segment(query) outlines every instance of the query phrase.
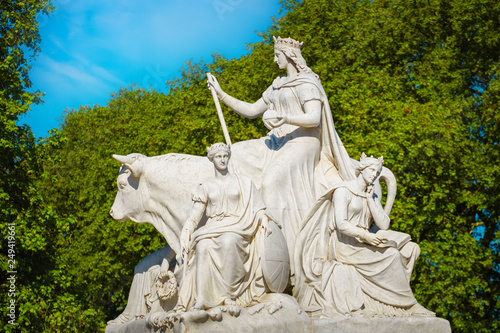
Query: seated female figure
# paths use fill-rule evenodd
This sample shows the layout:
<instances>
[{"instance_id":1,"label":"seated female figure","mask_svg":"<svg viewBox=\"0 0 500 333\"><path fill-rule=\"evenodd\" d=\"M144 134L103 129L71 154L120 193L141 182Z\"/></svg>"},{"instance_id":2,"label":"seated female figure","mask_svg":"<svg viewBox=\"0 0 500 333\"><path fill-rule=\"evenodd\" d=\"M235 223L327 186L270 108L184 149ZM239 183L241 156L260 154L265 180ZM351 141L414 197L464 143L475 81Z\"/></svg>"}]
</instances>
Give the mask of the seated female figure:
<instances>
[{"instance_id":1,"label":"seated female figure","mask_svg":"<svg viewBox=\"0 0 500 333\"><path fill-rule=\"evenodd\" d=\"M265 212L265 206L257 190L249 178L227 172L230 155L230 148L222 143L211 145L208 151L208 158L214 163L215 175L212 179L205 180L197 187L192 196L193 208L181 234L181 242L184 270L183 277L179 292L178 311L210 309L222 305L227 305L231 314L237 315L240 307L249 306L265 293L265 289L260 262L259 248L256 244L261 234L257 232L260 225L268 232L268 218ZM208 219L205 225L197 228L204 213Z\"/></svg>"},{"instance_id":2,"label":"seated female figure","mask_svg":"<svg viewBox=\"0 0 500 333\"><path fill-rule=\"evenodd\" d=\"M308 67L301 53L303 44L292 38L274 38L275 44L274 60L281 69L286 70L286 75L275 79L272 84L263 93L261 98L254 103L248 103L237 99L225 93L215 79L208 82L216 91L221 101L237 113L251 119L262 116L265 125L270 131L267 136L260 139L238 142L233 145L232 149L236 163L231 166L235 172L251 177L262 196L270 216L281 224L291 258L291 274L294 275L293 260L293 252L295 248L295 241L301 222L320 194L331 184L354 178L351 161L334 127L332 116L327 97L318 76Z\"/></svg>"},{"instance_id":3,"label":"seated female figure","mask_svg":"<svg viewBox=\"0 0 500 333\"><path fill-rule=\"evenodd\" d=\"M378 315L387 316L428 316L434 314L419 305L412 292L409 282L413 265L420 252L418 245L410 241L409 235L388 230L390 221L379 202L373 194L373 183L381 171L383 160L363 155L356 170L356 179L336 185L322 196L307 218L299 237L299 243L295 257L297 266L301 269L297 275L296 296L300 304L311 314L330 316L334 314L350 315L356 312L368 316ZM374 233L369 231L372 219L381 231Z\"/></svg>"}]
</instances>

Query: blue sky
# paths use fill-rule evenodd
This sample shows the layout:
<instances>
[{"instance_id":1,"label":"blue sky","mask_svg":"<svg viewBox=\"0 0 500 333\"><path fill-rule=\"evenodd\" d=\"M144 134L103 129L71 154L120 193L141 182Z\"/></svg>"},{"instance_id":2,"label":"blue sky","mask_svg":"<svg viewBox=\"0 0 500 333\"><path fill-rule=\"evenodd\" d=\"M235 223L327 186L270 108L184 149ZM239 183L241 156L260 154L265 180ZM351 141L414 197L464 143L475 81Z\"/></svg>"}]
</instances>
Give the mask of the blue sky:
<instances>
[{"instance_id":1,"label":"blue sky","mask_svg":"<svg viewBox=\"0 0 500 333\"><path fill-rule=\"evenodd\" d=\"M279 5L278 0L145 0L140 2L136 0L51 0L58 9L49 17L39 16L42 45L42 51L35 60L30 76L33 83L33 90L45 91L44 104L34 106L28 114L20 119L19 124L28 124L37 137L47 136L49 130L60 126L64 109L75 109L82 105L106 104L110 97L110 93L134 83L147 88L165 88L165 80L175 76L187 60L198 61L202 58L209 61L213 52L218 52L229 58L235 58L247 53L245 44L262 41L256 32L265 31L271 24L273 16L278 16Z\"/></svg>"}]
</instances>

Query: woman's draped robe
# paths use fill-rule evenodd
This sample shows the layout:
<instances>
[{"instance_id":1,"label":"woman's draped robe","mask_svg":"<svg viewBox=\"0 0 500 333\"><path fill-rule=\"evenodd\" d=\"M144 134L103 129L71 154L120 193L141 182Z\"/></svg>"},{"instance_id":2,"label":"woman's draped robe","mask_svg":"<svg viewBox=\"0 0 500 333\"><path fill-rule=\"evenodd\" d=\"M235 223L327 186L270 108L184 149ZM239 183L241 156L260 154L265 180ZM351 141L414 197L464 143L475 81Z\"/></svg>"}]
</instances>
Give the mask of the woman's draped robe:
<instances>
[{"instance_id":1,"label":"woman's draped robe","mask_svg":"<svg viewBox=\"0 0 500 333\"><path fill-rule=\"evenodd\" d=\"M312 74L301 74L291 79L280 77L274 80L273 84L263 93L263 98L269 109L274 109L278 114L292 116L304 114L304 103L315 99L321 102L321 122L318 128L308 128L287 124L271 130L266 137L237 143L232 146L233 166L234 173L250 176L261 193L270 217L283 226L283 233L287 242L290 258L292 277L294 273L293 255L295 248L295 240L302 221L320 194L332 185L343 180L350 180L354 178L354 167L335 129L327 97L317 75Z\"/></svg>"},{"instance_id":2,"label":"woman's draped robe","mask_svg":"<svg viewBox=\"0 0 500 333\"><path fill-rule=\"evenodd\" d=\"M226 299L235 300L237 305L242 307L250 305L265 293L259 250L259 243L261 234L258 230L260 216L265 212L265 206L257 190L251 181L247 177L235 175L238 180L238 193L225 191L221 187L217 193L208 192L208 182L201 183L192 195L193 200L207 204L206 213L208 220L205 225L196 230L193 234L189 257L186 268L186 272L180 287L178 305L187 310L193 306L195 302L200 302L207 308L223 305ZM218 188L211 185L210 189Z\"/></svg>"},{"instance_id":3,"label":"woman's draped robe","mask_svg":"<svg viewBox=\"0 0 500 333\"><path fill-rule=\"evenodd\" d=\"M364 243L355 237L348 236L339 231L339 223L347 223L366 230L370 227L371 218L366 197L361 196L351 189L349 181L335 186L320 197L305 220L297 241L297 251L295 252L296 276L295 296L302 307L310 314L328 316L336 313L347 314L363 308L374 313L391 316L405 316L404 310L417 303L410 288L409 279L414 260L418 257L419 249L415 243L410 242L400 250L393 247L378 248ZM333 195L340 189L347 198L347 221L335 221Z\"/></svg>"}]
</instances>

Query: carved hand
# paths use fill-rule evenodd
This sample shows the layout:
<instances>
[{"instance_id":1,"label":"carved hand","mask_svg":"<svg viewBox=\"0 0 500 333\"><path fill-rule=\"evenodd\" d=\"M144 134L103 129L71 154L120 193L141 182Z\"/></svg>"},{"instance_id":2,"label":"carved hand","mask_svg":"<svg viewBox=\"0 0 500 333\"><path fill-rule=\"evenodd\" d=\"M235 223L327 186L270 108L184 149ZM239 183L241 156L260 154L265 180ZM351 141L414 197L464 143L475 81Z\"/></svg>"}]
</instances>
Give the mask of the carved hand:
<instances>
[{"instance_id":1,"label":"carved hand","mask_svg":"<svg viewBox=\"0 0 500 333\"><path fill-rule=\"evenodd\" d=\"M272 117L263 119L265 125L268 129L272 129L280 126L286 123L287 123L288 117L285 115L279 115L277 114ZM273 110L269 110L274 112L276 112Z\"/></svg>"},{"instance_id":2,"label":"carved hand","mask_svg":"<svg viewBox=\"0 0 500 333\"><path fill-rule=\"evenodd\" d=\"M381 229L385 230L389 228L390 222L390 218L385 213L380 201L374 193L374 185L369 185L366 190L368 207L372 215L374 221L377 226Z\"/></svg>"},{"instance_id":3,"label":"carved hand","mask_svg":"<svg viewBox=\"0 0 500 333\"><path fill-rule=\"evenodd\" d=\"M366 231L363 237L363 240L367 243L371 245L376 246L380 245L383 241L383 238L381 238L377 236L373 233Z\"/></svg>"},{"instance_id":4,"label":"carved hand","mask_svg":"<svg viewBox=\"0 0 500 333\"><path fill-rule=\"evenodd\" d=\"M277 120L274 125L274 127L278 127L288 122L288 116L286 115L278 115Z\"/></svg>"},{"instance_id":5,"label":"carved hand","mask_svg":"<svg viewBox=\"0 0 500 333\"><path fill-rule=\"evenodd\" d=\"M367 197L370 198L373 196L374 185L373 184L369 184L371 185L368 185L366 189Z\"/></svg>"},{"instance_id":6,"label":"carved hand","mask_svg":"<svg viewBox=\"0 0 500 333\"><path fill-rule=\"evenodd\" d=\"M188 253L191 240L191 233L189 229L187 228L183 228L180 238L181 252L184 253Z\"/></svg>"},{"instance_id":7,"label":"carved hand","mask_svg":"<svg viewBox=\"0 0 500 333\"><path fill-rule=\"evenodd\" d=\"M226 94L222 91L220 85L215 77L216 76L214 76L210 74L210 76L208 76L207 83L209 90L212 86L216 92L220 100L221 98L221 101Z\"/></svg>"},{"instance_id":8,"label":"carved hand","mask_svg":"<svg viewBox=\"0 0 500 333\"><path fill-rule=\"evenodd\" d=\"M374 188L373 184L368 186L367 185L366 191L367 195L367 199L368 205L372 208L375 202L374 193Z\"/></svg>"},{"instance_id":9,"label":"carved hand","mask_svg":"<svg viewBox=\"0 0 500 333\"><path fill-rule=\"evenodd\" d=\"M262 227L266 236L269 236L272 232L270 228L269 221L269 217L268 219L267 215L262 215L260 223L261 223L261 227Z\"/></svg>"}]
</instances>

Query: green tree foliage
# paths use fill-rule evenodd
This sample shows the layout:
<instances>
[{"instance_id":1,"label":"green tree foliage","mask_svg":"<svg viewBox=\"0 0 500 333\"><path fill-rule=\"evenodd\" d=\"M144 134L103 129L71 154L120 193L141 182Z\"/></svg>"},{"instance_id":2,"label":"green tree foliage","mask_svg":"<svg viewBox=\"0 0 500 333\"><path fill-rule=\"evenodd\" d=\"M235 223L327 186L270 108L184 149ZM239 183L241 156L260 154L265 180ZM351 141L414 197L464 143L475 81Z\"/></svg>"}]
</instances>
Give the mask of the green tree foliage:
<instances>
[{"instance_id":1,"label":"green tree foliage","mask_svg":"<svg viewBox=\"0 0 500 333\"><path fill-rule=\"evenodd\" d=\"M40 280L46 291L34 293L38 299L61 307L46 305L56 329L66 322L81 321L74 326L89 331L99 328L122 311L126 301L134 264L166 243L152 226L114 221L108 214L116 192L114 183L120 166L110 155L137 152L151 156L174 152L202 155L207 145L224 140L210 92L206 88L205 72L212 71L228 94L247 101L255 101L280 72L272 63L273 55L272 35L290 36L304 42L303 54L309 65L321 78L330 102L336 127L351 157L358 158L362 152L384 157L387 165L398 177L398 197L391 216L393 229L408 232L421 245L422 253L411 284L420 303L452 322L453 332L486 332L498 329L499 287L499 222L500 192L496 181L499 171L498 133L500 90L498 63L500 52L500 3L490 0L341 1L313 0L283 0L282 16L262 35L264 42L249 46L249 55L231 61L215 54L211 62L187 63L178 78L167 83L169 92L165 94L135 86L120 89L105 106L82 107L68 112L60 131L54 133L39 148L44 171L37 179L39 200L44 202L46 217L38 222L47 228L45 239L50 239L50 278L58 282L52 285ZM223 107L232 142L260 137L267 132L259 120L246 120ZM30 320L49 326L34 313Z\"/></svg>"},{"instance_id":2,"label":"green tree foliage","mask_svg":"<svg viewBox=\"0 0 500 333\"><path fill-rule=\"evenodd\" d=\"M498 110L498 64L500 52L500 3L493 1L331 1L306 1L287 1L287 14L270 30L271 34L291 35L305 42L304 55L315 72L321 77L329 98L337 128L343 141L352 157L358 157L362 151L385 157L386 165L396 173L399 182L398 198L392 214L393 228L409 232L422 248L422 257L417 266L413 284L417 300L451 321L454 330L480 332L498 329L499 287L498 253L500 192L495 180L499 175L498 128L500 117ZM477 226L485 229L484 235L477 233Z\"/></svg>"},{"instance_id":3,"label":"green tree foliage","mask_svg":"<svg viewBox=\"0 0 500 333\"><path fill-rule=\"evenodd\" d=\"M81 307L81 302L69 287L71 283L70 278L64 274L65 268L63 262L55 260L57 253L64 250L63 243L65 239L60 231L69 223L68 219L58 217L55 211L45 201L35 180L42 176L42 161L50 162L58 157L45 155L45 149L59 145L56 137L52 136L50 144L38 146L29 126L16 124L29 109L32 104L40 103L42 93L29 91L31 84L29 73L33 59L40 50L40 39L37 16L49 14L54 8L48 0L0 1L0 222L2 269L3 277L0 284L3 332L53 331L78 332L77 328L92 327L86 320L94 317L95 310ZM7 316L11 298L15 304L15 318ZM14 290L6 277L15 277ZM70 321L62 322L61 317L70 318ZM15 327L7 322L14 319ZM6 273L15 270L16 274Z\"/></svg>"},{"instance_id":4,"label":"green tree foliage","mask_svg":"<svg viewBox=\"0 0 500 333\"><path fill-rule=\"evenodd\" d=\"M1 154L0 183L0 204L5 221L12 221L15 217L18 209L24 207L27 199L23 194L24 184L28 183L28 166L35 142L27 126L17 126L16 121L29 110L30 104L39 102L40 93L31 93L27 91L31 86L28 74L30 67L29 57L34 57L39 50L40 39L36 15L40 13L47 14L52 9L47 1L1 1L0 6L0 149Z\"/></svg>"}]
</instances>

